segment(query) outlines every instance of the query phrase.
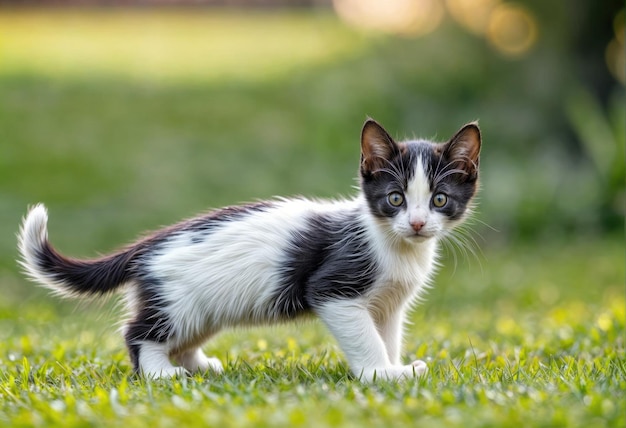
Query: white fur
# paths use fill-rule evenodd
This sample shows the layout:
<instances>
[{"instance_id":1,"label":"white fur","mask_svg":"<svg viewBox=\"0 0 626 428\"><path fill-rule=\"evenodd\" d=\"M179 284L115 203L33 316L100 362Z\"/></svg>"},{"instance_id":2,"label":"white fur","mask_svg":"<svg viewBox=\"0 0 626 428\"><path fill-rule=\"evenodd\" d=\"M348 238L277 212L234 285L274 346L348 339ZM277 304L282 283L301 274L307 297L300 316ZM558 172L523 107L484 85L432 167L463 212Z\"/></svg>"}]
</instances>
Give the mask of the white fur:
<instances>
[{"instance_id":1,"label":"white fur","mask_svg":"<svg viewBox=\"0 0 626 428\"><path fill-rule=\"evenodd\" d=\"M24 219L18 235L18 248L21 255L19 263L29 278L34 281L45 286L58 294L66 294L67 292L61 283L57 283L54 279L37 268L38 264L37 252L47 240L48 236L47 229L47 225L48 217L46 207L42 204L37 204L31 208L28 214Z\"/></svg>"},{"instance_id":2,"label":"white fur","mask_svg":"<svg viewBox=\"0 0 626 428\"><path fill-rule=\"evenodd\" d=\"M142 374L149 378L164 378L182 375L186 374L184 367L176 367L172 365L169 359L170 350L167 343L160 343L149 341L141 342L141 346L139 354L139 364Z\"/></svg>"},{"instance_id":3,"label":"white fur","mask_svg":"<svg viewBox=\"0 0 626 428\"><path fill-rule=\"evenodd\" d=\"M195 372L199 371L202 372L210 370L216 373L223 373L223 367L220 361L216 358L208 358L200 348L193 348L177 355L173 358L183 367L190 372Z\"/></svg>"},{"instance_id":4,"label":"white fur","mask_svg":"<svg viewBox=\"0 0 626 428\"><path fill-rule=\"evenodd\" d=\"M273 296L278 286L282 252L304 216L317 212L340 212L358 207L368 231L370 242L374 243L374 253L384 270L368 293L360 299L330 301L316 312L337 339L347 358L353 372L365 380L380 378L397 379L424 374L427 366L421 361L405 366L400 363L403 328L407 309L430 279L436 260L436 239L410 239L398 240L397 236L409 219L401 216L393 221L374 219L369 213L361 196L352 201L342 202L320 202L305 200L282 201L277 207L251 215L245 221L224 223L201 243L189 245L190 233L182 233L170 242L152 262L151 269L155 277L164 279L164 286L160 293L168 303L168 315L178 329L172 336L188 342L201 342L225 327L271 322ZM407 197L417 211L430 199L430 191L419 184L424 177L418 176L410 184ZM156 374L155 362L164 360L157 357L148 360L150 373ZM182 361L181 365L190 371L198 364ZM166 364L161 370L166 376L172 371ZM172 348L185 347L187 343L171 343ZM426 224L433 220L426 216Z\"/></svg>"}]
</instances>

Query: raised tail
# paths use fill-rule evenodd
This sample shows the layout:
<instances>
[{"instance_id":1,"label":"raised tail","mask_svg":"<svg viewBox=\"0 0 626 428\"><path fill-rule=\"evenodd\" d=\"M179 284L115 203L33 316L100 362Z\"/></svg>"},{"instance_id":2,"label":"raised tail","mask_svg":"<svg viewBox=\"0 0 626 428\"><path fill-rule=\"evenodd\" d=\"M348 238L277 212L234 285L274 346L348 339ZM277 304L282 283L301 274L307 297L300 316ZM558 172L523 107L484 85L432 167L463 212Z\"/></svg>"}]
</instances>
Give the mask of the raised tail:
<instances>
[{"instance_id":1,"label":"raised tail","mask_svg":"<svg viewBox=\"0 0 626 428\"><path fill-rule=\"evenodd\" d=\"M28 277L41 285L50 289L61 295L71 297L83 297L108 294L132 279L131 263L139 249L133 248L96 259L90 260L79 260L66 257L58 253L48 241L47 224L48 217L46 208L42 203L33 207L24 219L18 235L18 247L21 258L18 262L23 268Z\"/></svg>"}]
</instances>

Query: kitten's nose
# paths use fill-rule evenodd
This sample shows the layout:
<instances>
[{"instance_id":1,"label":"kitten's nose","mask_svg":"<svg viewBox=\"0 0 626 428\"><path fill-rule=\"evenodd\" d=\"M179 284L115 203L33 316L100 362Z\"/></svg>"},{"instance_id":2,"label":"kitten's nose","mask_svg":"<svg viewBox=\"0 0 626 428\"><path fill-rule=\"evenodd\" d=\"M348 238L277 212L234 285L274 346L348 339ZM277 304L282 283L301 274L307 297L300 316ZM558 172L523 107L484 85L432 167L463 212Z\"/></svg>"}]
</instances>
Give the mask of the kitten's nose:
<instances>
[{"instance_id":1,"label":"kitten's nose","mask_svg":"<svg viewBox=\"0 0 626 428\"><path fill-rule=\"evenodd\" d=\"M420 231L423 227L425 224L425 222L423 221L411 221L410 224L412 228L415 232L420 232Z\"/></svg>"}]
</instances>

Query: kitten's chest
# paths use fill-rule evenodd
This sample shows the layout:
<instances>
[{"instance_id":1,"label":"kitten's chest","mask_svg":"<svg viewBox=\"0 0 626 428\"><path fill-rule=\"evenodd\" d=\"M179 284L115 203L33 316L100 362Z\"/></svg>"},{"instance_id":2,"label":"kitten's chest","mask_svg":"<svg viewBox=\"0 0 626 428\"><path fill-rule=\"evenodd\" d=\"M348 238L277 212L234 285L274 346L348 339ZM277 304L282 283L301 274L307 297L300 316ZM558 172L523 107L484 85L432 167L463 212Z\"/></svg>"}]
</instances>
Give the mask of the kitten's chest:
<instances>
[{"instance_id":1,"label":"kitten's chest","mask_svg":"<svg viewBox=\"0 0 626 428\"><path fill-rule=\"evenodd\" d=\"M436 263L436 247L434 243L403 251L389 251L380 256L381 274L379 278L368 297L374 305L394 307L403 306L419 295L422 290L427 286L432 276Z\"/></svg>"}]
</instances>

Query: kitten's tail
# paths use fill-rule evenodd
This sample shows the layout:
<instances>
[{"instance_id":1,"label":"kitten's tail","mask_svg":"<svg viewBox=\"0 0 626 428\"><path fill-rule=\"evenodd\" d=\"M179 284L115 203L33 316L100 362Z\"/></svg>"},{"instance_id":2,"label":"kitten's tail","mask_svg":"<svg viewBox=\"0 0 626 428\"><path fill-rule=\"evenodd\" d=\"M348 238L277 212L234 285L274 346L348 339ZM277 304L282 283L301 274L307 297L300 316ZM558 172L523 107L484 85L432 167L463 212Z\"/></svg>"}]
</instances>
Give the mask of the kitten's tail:
<instances>
[{"instance_id":1,"label":"kitten's tail","mask_svg":"<svg viewBox=\"0 0 626 428\"><path fill-rule=\"evenodd\" d=\"M19 262L28 277L43 286L63 296L74 297L82 297L108 294L133 278L130 265L137 252L137 248L133 248L100 258L91 260L79 260L66 257L58 253L48 241L47 224L48 217L46 208L42 203L33 207L24 219L18 235L18 247L21 258Z\"/></svg>"}]
</instances>

